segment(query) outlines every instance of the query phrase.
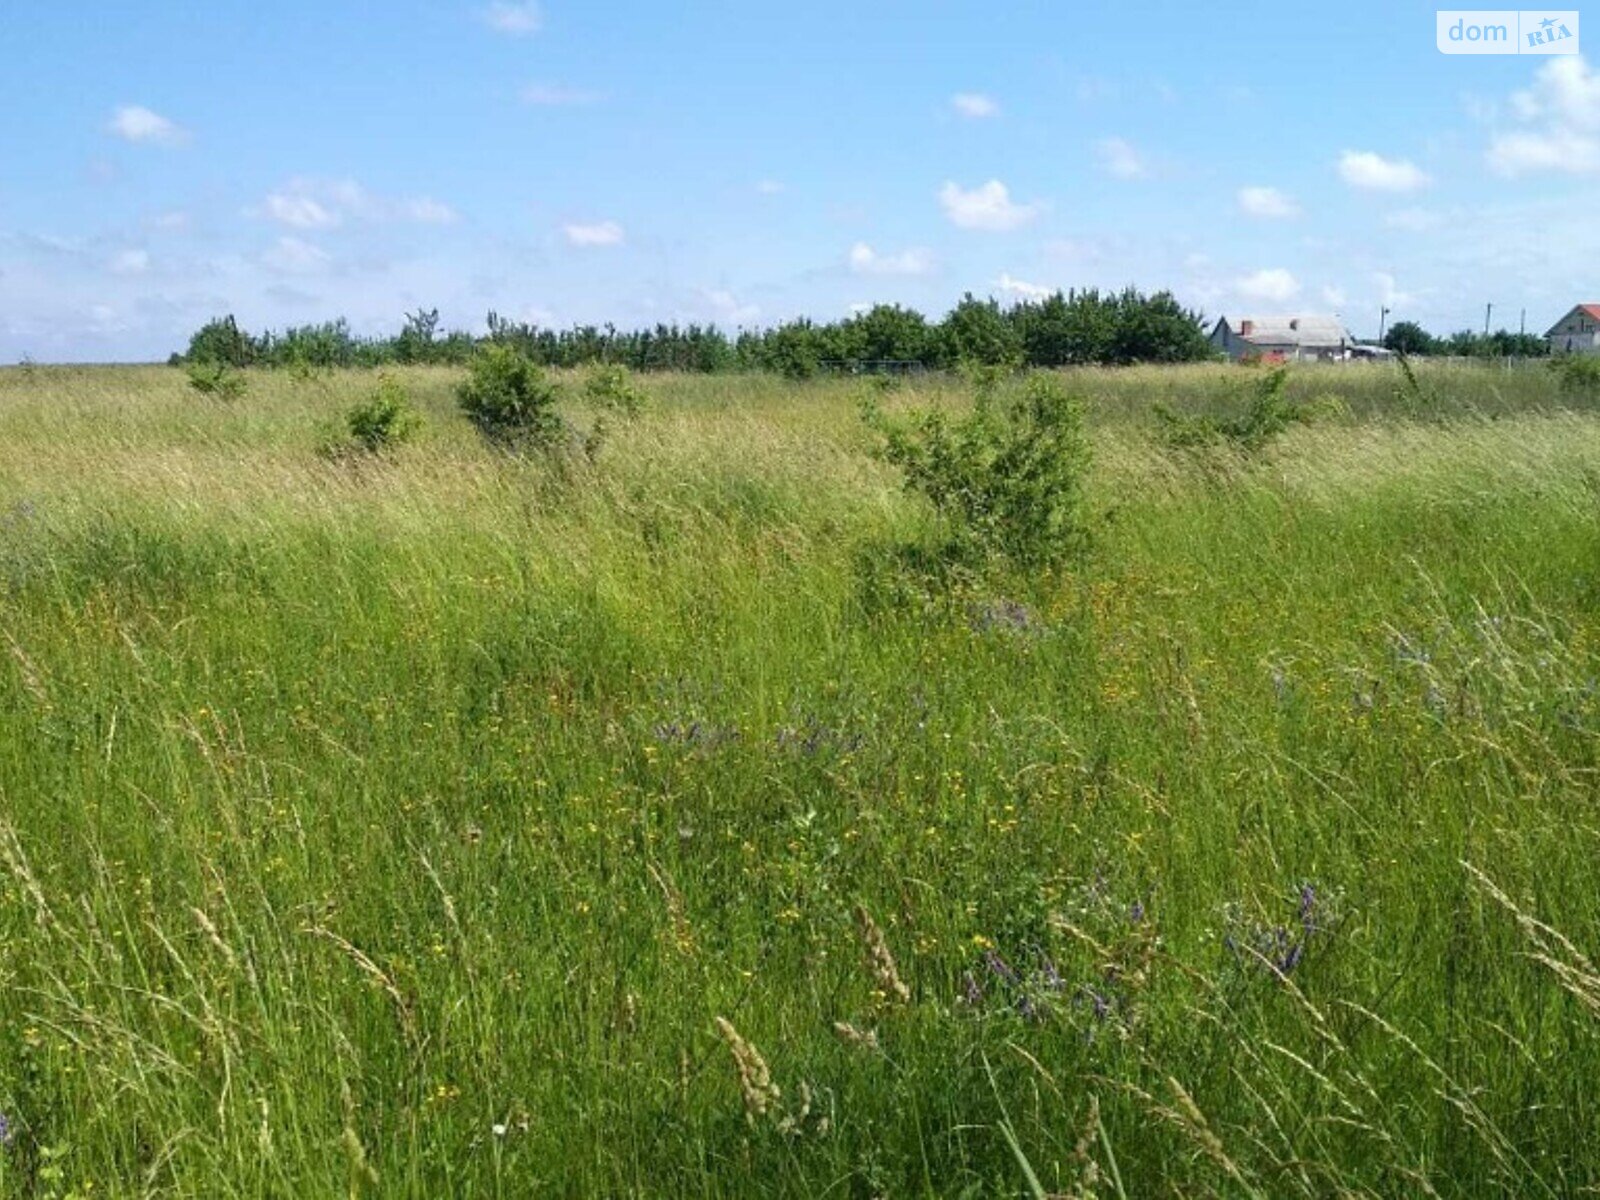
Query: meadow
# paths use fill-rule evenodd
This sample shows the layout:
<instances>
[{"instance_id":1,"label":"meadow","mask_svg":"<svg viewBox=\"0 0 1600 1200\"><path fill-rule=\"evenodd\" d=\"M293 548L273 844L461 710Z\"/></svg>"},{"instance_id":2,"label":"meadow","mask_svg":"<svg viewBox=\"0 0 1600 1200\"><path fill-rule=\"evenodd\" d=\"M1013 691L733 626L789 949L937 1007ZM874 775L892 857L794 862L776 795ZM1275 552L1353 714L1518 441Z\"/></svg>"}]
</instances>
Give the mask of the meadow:
<instances>
[{"instance_id":1,"label":"meadow","mask_svg":"<svg viewBox=\"0 0 1600 1200\"><path fill-rule=\"evenodd\" d=\"M427 424L391 456L330 461L318 441L376 376L253 371L235 401L199 396L175 368L0 369L0 1196L1571 1196L1600 1188L1600 797L1600 407L1540 369L1343 367L1294 369L1288 394L1322 413L1252 452L1170 447L1153 411L1230 412L1252 371L1210 366L1062 372L1089 413L1088 549L1062 571L981 571L934 588L906 575L894 549L925 534L932 517L873 450L860 381L647 374L648 410L613 426L597 457L560 468L492 451L455 410L453 369L399 372ZM889 411L967 403L959 378L926 374L879 395ZM577 375L564 377L571 419L590 422Z\"/></svg>"}]
</instances>

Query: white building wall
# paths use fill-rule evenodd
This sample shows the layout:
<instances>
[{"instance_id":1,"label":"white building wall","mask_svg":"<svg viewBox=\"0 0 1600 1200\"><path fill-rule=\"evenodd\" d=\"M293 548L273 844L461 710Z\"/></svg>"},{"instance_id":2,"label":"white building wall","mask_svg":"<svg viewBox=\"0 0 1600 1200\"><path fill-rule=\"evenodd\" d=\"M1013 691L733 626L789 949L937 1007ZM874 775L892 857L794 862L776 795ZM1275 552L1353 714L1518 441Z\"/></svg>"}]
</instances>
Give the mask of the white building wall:
<instances>
[{"instance_id":1,"label":"white building wall","mask_svg":"<svg viewBox=\"0 0 1600 1200\"><path fill-rule=\"evenodd\" d=\"M1553 353L1600 354L1600 323L1580 312L1570 315L1556 326L1548 338Z\"/></svg>"}]
</instances>

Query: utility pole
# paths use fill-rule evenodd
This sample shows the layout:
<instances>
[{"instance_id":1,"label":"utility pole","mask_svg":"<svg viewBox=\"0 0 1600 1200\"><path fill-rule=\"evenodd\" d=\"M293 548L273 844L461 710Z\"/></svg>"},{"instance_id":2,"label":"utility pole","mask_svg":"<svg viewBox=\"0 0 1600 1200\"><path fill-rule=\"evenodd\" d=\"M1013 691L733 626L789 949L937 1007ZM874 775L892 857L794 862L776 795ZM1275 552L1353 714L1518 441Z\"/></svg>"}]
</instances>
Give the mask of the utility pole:
<instances>
[{"instance_id":1,"label":"utility pole","mask_svg":"<svg viewBox=\"0 0 1600 1200\"><path fill-rule=\"evenodd\" d=\"M1521 314L1519 326L1519 336L1526 336L1526 308L1521 308Z\"/></svg>"},{"instance_id":2,"label":"utility pole","mask_svg":"<svg viewBox=\"0 0 1600 1200\"><path fill-rule=\"evenodd\" d=\"M1378 335L1378 342L1381 347L1383 343L1386 325L1386 319L1391 310L1388 306L1382 306L1380 312L1380 325Z\"/></svg>"},{"instance_id":3,"label":"utility pole","mask_svg":"<svg viewBox=\"0 0 1600 1200\"><path fill-rule=\"evenodd\" d=\"M1484 337L1489 336L1491 315L1493 306L1491 301L1491 303L1486 304L1486 311L1484 329Z\"/></svg>"}]
</instances>

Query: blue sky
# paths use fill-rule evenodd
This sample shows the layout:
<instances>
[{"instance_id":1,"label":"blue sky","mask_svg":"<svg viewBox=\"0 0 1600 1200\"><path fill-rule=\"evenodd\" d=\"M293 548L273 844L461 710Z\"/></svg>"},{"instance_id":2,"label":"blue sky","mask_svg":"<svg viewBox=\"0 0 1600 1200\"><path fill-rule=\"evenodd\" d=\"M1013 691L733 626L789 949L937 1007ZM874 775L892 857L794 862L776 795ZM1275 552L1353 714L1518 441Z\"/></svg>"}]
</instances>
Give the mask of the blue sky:
<instances>
[{"instance_id":1,"label":"blue sky","mask_svg":"<svg viewBox=\"0 0 1600 1200\"><path fill-rule=\"evenodd\" d=\"M1435 47L1434 7L1381 3L1328 6L821 2L808 5L477 2L73 3L7 5L0 91L0 361L162 358L208 317L232 311L251 329L347 316L360 332L394 330L407 309L438 306L448 326L481 329L487 309L545 324L713 320L726 327L848 315L853 306L888 300L941 314L965 291L1013 299L1060 286L1168 288L1205 313L1339 311L1359 335L1375 333L1380 304L1438 331L1481 325L1486 301L1507 325L1543 329L1573 302L1600 300L1600 77L1582 57L1442 56Z\"/></svg>"}]
</instances>

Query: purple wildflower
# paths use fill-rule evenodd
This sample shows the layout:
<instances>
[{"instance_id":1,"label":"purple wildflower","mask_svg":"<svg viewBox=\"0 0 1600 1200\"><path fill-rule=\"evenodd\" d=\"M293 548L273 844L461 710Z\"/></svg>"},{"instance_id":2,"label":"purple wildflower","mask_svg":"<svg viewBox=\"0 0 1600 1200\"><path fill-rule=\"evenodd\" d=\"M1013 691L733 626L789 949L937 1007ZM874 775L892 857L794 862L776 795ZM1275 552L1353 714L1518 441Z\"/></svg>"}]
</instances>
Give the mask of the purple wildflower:
<instances>
[{"instance_id":1,"label":"purple wildflower","mask_svg":"<svg viewBox=\"0 0 1600 1200\"><path fill-rule=\"evenodd\" d=\"M1064 989L1065 983L1053 961L1047 956L1042 956L1040 972L1046 986L1054 991L1060 991Z\"/></svg>"},{"instance_id":2,"label":"purple wildflower","mask_svg":"<svg viewBox=\"0 0 1600 1200\"><path fill-rule=\"evenodd\" d=\"M984 952L984 960L985 964L991 972L1006 983L1015 986L1020 982L1016 973L995 950L989 949Z\"/></svg>"},{"instance_id":3,"label":"purple wildflower","mask_svg":"<svg viewBox=\"0 0 1600 1200\"><path fill-rule=\"evenodd\" d=\"M1305 882L1301 887L1299 895L1299 907L1298 912L1299 918L1303 925L1310 926L1316 902L1316 891L1313 885Z\"/></svg>"},{"instance_id":4,"label":"purple wildflower","mask_svg":"<svg viewBox=\"0 0 1600 1200\"><path fill-rule=\"evenodd\" d=\"M1083 988L1084 993L1090 1002L1094 1016L1099 1020L1105 1020L1110 1014L1110 1002L1107 997L1091 988Z\"/></svg>"}]
</instances>

